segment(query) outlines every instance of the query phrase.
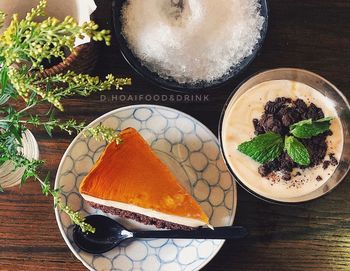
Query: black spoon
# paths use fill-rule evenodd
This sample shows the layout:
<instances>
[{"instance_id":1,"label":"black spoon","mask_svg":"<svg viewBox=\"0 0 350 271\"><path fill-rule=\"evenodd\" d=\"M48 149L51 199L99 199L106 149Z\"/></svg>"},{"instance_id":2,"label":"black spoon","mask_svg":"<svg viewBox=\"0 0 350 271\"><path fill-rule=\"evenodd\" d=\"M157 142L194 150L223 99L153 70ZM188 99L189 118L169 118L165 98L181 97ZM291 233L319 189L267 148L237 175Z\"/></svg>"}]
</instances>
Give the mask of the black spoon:
<instances>
[{"instance_id":1,"label":"black spoon","mask_svg":"<svg viewBox=\"0 0 350 271\"><path fill-rule=\"evenodd\" d=\"M129 231L117 222L105 216L99 215L90 215L92 216L87 216L85 221L97 229L95 233L85 233L81 231L80 227L76 226L73 231L73 239L79 248L89 253L96 254L104 253L112 249L117 246L122 242L128 239L139 238L158 238L193 239L239 239L245 237L248 233L246 229L240 226L218 227L214 229L202 228L190 231L182 230L167 230L145 231Z\"/></svg>"}]
</instances>

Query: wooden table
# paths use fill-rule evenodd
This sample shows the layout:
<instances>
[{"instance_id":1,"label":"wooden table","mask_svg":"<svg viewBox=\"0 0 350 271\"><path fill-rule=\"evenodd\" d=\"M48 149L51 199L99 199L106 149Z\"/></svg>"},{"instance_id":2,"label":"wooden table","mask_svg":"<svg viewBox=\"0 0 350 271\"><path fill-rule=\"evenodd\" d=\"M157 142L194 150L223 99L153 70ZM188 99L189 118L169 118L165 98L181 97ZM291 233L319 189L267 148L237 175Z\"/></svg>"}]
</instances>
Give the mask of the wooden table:
<instances>
[{"instance_id":1,"label":"wooden table","mask_svg":"<svg viewBox=\"0 0 350 271\"><path fill-rule=\"evenodd\" d=\"M350 181L348 177L337 189L327 196L313 202L293 207L279 206L263 202L239 188L236 223L247 226L251 233L250 237L241 242L227 241L222 249L204 270L279 270L350 270ZM190 114L205 124L215 133L223 104L235 86L245 78L261 70L279 67L298 67L313 71L327 78L341 89L350 98L349 80L350 70L350 0L270 0L270 21L267 39L260 55L249 68L233 82L215 91L205 91L200 93L204 97L202 102L175 102L170 101L160 104L178 109ZM52 208L52 199L43 196L38 183L28 183L22 189L13 188L0 195L0 270L85 270L83 266L68 249L59 232ZM99 63L95 71L97 75L104 75L110 72L119 76L132 76L133 86L124 90L121 94L132 95L134 101L116 101L116 92L102 93L107 96L107 101L101 101L99 93L88 98L71 99L65 102L66 112L62 117L90 121L113 109L127 105L139 103L134 95L141 94L176 94L156 87L136 75L123 59L114 40L111 48L102 47ZM47 160L42 172L51 171L54 176L61 157L73 138L56 132L53 138L49 138L44 131L34 131L40 147L41 158ZM104 27L111 28L111 0L99 0L96 14L97 22ZM180 94L179 99L184 99L184 94Z\"/></svg>"}]
</instances>

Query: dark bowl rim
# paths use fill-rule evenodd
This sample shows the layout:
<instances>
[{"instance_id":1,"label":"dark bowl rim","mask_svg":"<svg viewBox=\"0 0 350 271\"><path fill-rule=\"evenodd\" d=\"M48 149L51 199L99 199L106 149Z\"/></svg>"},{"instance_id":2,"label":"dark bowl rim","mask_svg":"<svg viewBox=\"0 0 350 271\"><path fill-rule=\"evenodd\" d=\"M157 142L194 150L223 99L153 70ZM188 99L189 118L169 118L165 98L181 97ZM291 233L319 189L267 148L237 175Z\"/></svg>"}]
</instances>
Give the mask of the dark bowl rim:
<instances>
[{"instance_id":1,"label":"dark bowl rim","mask_svg":"<svg viewBox=\"0 0 350 271\"><path fill-rule=\"evenodd\" d=\"M245 79L238 85L237 85L229 96L224 105L220 115L218 127L218 138L220 147L220 151L223 158L225 164L231 174L239 185L246 191L250 194L257 198L266 202L278 205L285 206L296 206L312 202L316 200L326 196L329 194L340 185L349 173L350 166L335 186L325 193L317 197L310 199L296 202L280 201L265 197L259 194L246 186L238 177L234 172L229 163L227 159L223 148L222 129L224 117L227 109L233 97L243 84L244 84L249 80L260 74L267 72L271 72L285 70L292 70L305 72L317 77L321 78L325 82L331 86L344 101L346 104L349 111L350 105L348 100L344 94L332 83L319 74L300 68L296 68L280 67L281 68L268 69L264 69L257 72L249 76Z\"/></svg>"},{"instance_id":2,"label":"dark bowl rim","mask_svg":"<svg viewBox=\"0 0 350 271\"><path fill-rule=\"evenodd\" d=\"M126 41L121 32L120 13L121 7L126 0L112 0L112 10L114 33L116 36L120 49L122 55L125 60L138 75L155 85L164 89L183 93L196 92L210 89L216 89L227 84L233 80L250 66L250 64L254 61L261 51L267 35L269 22L269 6L267 0L259 0L261 7L262 15L265 19L263 26L260 32L261 37L255 46L251 54L242 60L240 64L229 73L211 83L201 82L197 83L194 85L177 83L176 81L170 81L161 77L144 66L141 63L134 55L128 47Z\"/></svg>"}]
</instances>

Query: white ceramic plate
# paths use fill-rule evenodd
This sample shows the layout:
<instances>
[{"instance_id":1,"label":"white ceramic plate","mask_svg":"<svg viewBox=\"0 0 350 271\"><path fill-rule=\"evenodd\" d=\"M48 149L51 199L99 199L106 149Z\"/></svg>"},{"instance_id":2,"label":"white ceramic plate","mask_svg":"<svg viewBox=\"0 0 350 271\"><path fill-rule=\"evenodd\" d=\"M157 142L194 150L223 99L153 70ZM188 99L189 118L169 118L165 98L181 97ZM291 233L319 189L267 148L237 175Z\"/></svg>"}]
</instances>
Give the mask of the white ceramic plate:
<instances>
[{"instance_id":1,"label":"white ceramic plate","mask_svg":"<svg viewBox=\"0 0 350 271\"><path fill-rule=\"evenodd\" d=\"M190 116L174 109L152 105L136 105L118 109L107 113L90 124L92 126L102 123L117 130L132 127L139 131L162 161L166 163L179 180L200 204L210 218L210 223L214 226L227 226L233 224L236 206L236 190L235 183L227 169L221 156L217 139L211 131L202 124ZM111 270L126 271L130 270L157 271L198 270L210 261L220 249L224 242L223 240L189 240L151 239L137 240L122 245L107 253L99 255L91 255L80 250L74 243L72 239L72 232L73 226L67 216L56 209L56 217L59 228L68 246L78 259L90 270ZM97 160L106 145L106 142L97 142L92 138L86 138L82 135L78 135L73 141L63 156L56 176L55 187L63 186L63 201L70 205L75 211L80 211L82 215L101 213L87 205L79 194L78 189L80 182ZM154 229L153 227L145 226L134 221L113 217L127 227L134 229Z\"/></svg>"}]
</instances>

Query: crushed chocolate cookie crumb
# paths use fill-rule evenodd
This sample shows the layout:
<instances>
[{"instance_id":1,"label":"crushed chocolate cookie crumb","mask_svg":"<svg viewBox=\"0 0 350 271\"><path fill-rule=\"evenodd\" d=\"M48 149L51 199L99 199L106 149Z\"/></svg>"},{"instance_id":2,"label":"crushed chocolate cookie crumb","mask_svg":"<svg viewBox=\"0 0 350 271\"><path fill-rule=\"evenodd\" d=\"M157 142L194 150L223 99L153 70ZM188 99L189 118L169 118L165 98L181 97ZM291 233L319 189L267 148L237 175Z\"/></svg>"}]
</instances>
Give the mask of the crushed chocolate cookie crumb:
<instances>
[{"instance_id":1,"label":"crushed chocolate cookie crumb","mask_svg":"<svg viewBox=\"0 0 350 271\"><path fill-rule=\"evenodd\" d=\"M297 173L293 176L295 177L303 175L298 171L299 172L295 172Z\"/></svg>"},{"instance_id":2,"label":"crushed chocolate cookie crumb","mask_svg":"<svg viewBox=\"0 0 350 271\"><path fill-rule=\"evenodd\" d=\"M283 126L280 120L281 119L276 118L273 114L264 114L261 119L260 124L266 133L270 131L281 134Z\"/></svg>"},{"instance_id":3,"label":"crushed chocolate cookie crumb","mask_svg":"<svg viewBox=\"0 0 350 271\"><path fill-rule=\"evenodd\" d=\"M338 160L335 158L334 153L330 153L329 156L331 165L333 166L337 166L338 164Z\"/></svg>"},{"instance_id":4,"label":"crushed chocolate cookie crumb","mask_svg":"<svg viewBox=\"0 0 350 271\"><path fill-rule=\"evenodd\" d=\"M325 133L320 135L313 137L309 139L301 139L301 141L307 149L310 155L311 161L309 167L312 167L317 165L321 163L324 159L327 151L327 147L326 138L328 135Z\"/></svg>"},{"instance_id":5,"label":"crushed chocolate cookie crumb","mask_svg":"<svg viewBox=\"0 0 350 271\"><path fill-rule=\"evenodd\" d=\"M294 105L295 105L297 111L301 114L306 113L308 111L308 107L306 103L301 99L298 99L294 101Z\"/></svg>"},{"instance_id":6,"label":"crushed chocolate cookie crumb","mask_svg":"<svg viewBox=\"0 0 350 271\"><path fill-rule=\"evenodd\" d=\"M286 181L292 180L291 179L291 172L286 171L282 171L282 179Z\"/></svg>"},{"instance_id":7,"label":"crushed chocolate cookie crumb","mask_svg":"<svg viewBox=\"0 0 350 271\"><path fill-rule=\"evenodd\" d=\"M324 114L322 110L323 109L318 108L314 103L311 103L309 107L308 106L307 119L310 119L315 120L319 119L324 118Z\"/></svg>"},{"instance_id":8,"label":"crushed chocolate cookie crumb","mask_svg":"<svg viewBox=\"0 0 350 271\"><path fill-rule=\"evenodd\" d=\"M331 163L329 160L325 160L323 163L323 166L322 166L325 171L329 166Z\"/></svg>"},{"instance_id":9,"label":"crushed chocolate cookie crumb","mask_svg":"<svg viewBox=\"0 0 350 271\"><path fill-rule=\"evenodd\" d=\"M253 119L253 123L255 131L255 133L254 131L255 135L263 134L265 132L263 127L260 124L258 119Z\"/></svg>"},{"instance_id":10,"label":"crushed chocolate cookie crumb","mask_svg":"<svg viewBox=\"0 0 350 271\"><path fill-rule=\"evenodd\" d=\"M270 131L277 133L283 136L289 135L289 126L300 121L309 119L316 120L324 118L324 114L321 108L317 107L313 102L309 106L301 99L294 100L284 97L280 97L272 101L267 102L264 108L264 112L260 119L253 119L254 130L256 135L263 134ZM327 131L324 133L313 137L309 139L299 139L307 149L310 155L311 163L307 166L300 166L292 160L286 152L283 152L279 157L260 166L258 170L261 176L265 177L276 171L281 171L283 180L291 180L291 173L294 168L306 168L313 167L322 163L325 170L329 165L324 159L325 158L328 146L326 140L328 136L332 135L332 131ZM330 164L338 164L338 163L333 154L330 158Z\"/></svg>"},{"instance_id":11,"label":"crushed chocolate cookie crumb","mask_svg":"<svg viewBox=\"0 0 350 271\"><path fill-rule=\"evenodd\" d=\"M272 171L266 163L265 165L263 165L259 166L258 171L261 176L264 177L268 176Z\"/></svg>"},{"instance_id":12,"label":"crushed chocolate cookie crumb","mask_svg":"<svg viewBox=\"0 0 350 271\"><path fill-rule=\"evenodd\" d=\"M322 181L323 180L321 176L317 176L316 179L318 181Z\"/></svg>"}]
</instances>

